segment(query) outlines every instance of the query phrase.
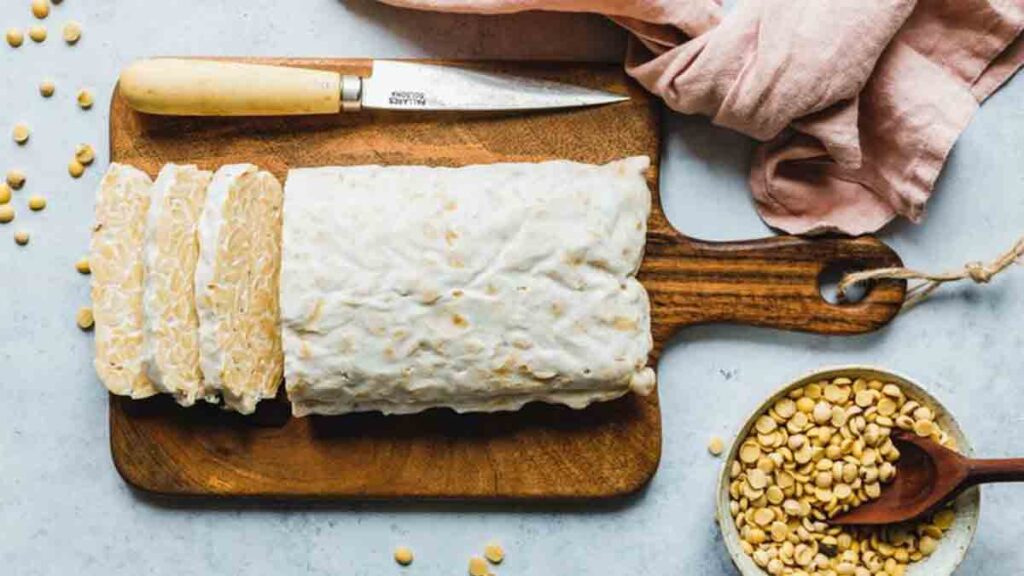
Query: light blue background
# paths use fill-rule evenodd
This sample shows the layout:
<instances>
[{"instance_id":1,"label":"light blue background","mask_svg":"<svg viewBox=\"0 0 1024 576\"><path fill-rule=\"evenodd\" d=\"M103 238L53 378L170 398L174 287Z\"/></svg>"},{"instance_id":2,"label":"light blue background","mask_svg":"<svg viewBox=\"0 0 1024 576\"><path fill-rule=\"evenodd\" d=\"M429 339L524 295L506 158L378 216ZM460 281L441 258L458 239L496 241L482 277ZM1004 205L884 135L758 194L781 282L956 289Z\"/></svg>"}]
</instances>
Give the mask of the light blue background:
<instances>
[{"instance_id":1,"label":"light blue background","mask_svg":"<svg viewBox=\"0 0 1024 576\"><path fill-rule=\"evenodd\" d=\"M775 387L817 366L840 363L874 363L917 376L959 417L978 450L993 457L1024 454L1024 329L1024 271L1015 269L986 289L952 288L876 335L843 340L737 327L702 327L683 332L658 368L664 417L664 454L660 471L646 492L623 504L556 508L459 504L371 504L307 507L244 506L219 508L159 505L135 497L119 479L109 459L105 396L90 367L91 342L74 327L74 312L88 300L87 279L75 273L72 263L87 250L94 187L106 163L107 99L118 70L134 58L151 55L272 55L621 60L625 35L600 17L535 14L492 18L419 13L382 6L368 0L248 0L104 1L65 0L46 21L51 37L44 45L0 46L0 170L19 166L29 174L28 187L14 195L20 217L0 231L0 572L11 574L199 575L204 574L463 574L468 557L494 537L509 551L501 575L620 574L733 574L713 520L713 487L719 464L704 449L711 434L730 438L747 412ZM884 234L910 265L940 270L1000 253L1024 232L1024 80L1019 77L984 106L954 151L923 226L894 225ZM752 142L709 125L705 119L666 115L663 196L671 221L691 236L719 239L758 237L770 233L754 214L745 183ZM1024 489L1012 485L985 488L981 527L962 574L1000 575L1024 570ZM95 143L99 162L79 181L71 181L64 170L76 142ZM0 8L0 28L34 24L27 0L5 0ZM84 39L72 49L60 41L60 25L71 17L84 23ZM34 128L30 145L17 148L6 134L15 121L26 121ZM392 562L389 551L400 543L414 548L416 563L403 571ZM80 112L72 99L79 86L93 87L98 101L92 111ZM47 194L50 204L44 213L28 213L24 203L31 192ZM37 84L46 76L57 81L57 94L48 101L37 96ZM32 231L32 244L20 249L10 240L16 227Z\"/></svg>"}]
</instances>

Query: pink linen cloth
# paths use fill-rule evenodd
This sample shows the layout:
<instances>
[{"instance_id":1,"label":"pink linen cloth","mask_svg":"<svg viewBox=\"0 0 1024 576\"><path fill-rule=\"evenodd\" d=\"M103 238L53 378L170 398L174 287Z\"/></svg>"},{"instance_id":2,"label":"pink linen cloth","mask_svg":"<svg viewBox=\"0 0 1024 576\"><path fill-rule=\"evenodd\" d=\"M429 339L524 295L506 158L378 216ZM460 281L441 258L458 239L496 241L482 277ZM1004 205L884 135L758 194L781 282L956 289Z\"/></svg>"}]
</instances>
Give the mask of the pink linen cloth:
<instances>
[{"instance_id":1,"label":"pink linen cloth","mask_svg":"<svg viewBox=\"0 0 1024 576\"><path fill-rule=\"evenodd\" d=\"M835 231L854 235L875 231L898 215L919 222L935 181L952 146L982 102L1024 64L1024 0L740 0L727 14L716 0L382 0L390 4L417 9L495 14L534 10L603 13L632 32L641 44L631 46L626 70L644 86L679 112L708 115L714 122L764 141L755 154L749 181L759 213L768 224L791 233L806 234Z\"/></svg>"}]
</instances>

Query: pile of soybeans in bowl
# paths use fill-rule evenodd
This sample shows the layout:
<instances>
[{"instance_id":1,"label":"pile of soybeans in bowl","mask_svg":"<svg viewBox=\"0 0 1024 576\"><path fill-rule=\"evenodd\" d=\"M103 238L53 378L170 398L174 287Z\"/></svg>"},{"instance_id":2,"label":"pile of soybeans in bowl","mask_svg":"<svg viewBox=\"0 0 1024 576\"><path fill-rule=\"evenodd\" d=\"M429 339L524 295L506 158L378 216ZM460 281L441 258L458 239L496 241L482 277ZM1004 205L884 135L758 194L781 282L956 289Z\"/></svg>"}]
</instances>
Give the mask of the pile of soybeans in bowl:
<instances>
[{"instance_id":1,"label":"pile of soybeans in bowl","mask_svg":"<svg viewBox=\"0 0 1024 576\"><path fill-rule=\"evenodd\" d=\"M724 534L732 526L736 533L725 535L734 559L744 574L756 573L739 562L737 548L764 574L791 576L905 576L911 567L937 553L944 536L957 523L957 512L949 505L906 524L868 527L830 526L828 519L879 497L883 488L899 474L899 452L890 435L896 430L905 430L957 450L957 439L939 423L936 408L915 392L913 400L901 384L868 372L865 376L834 374L826 378L805 380L781 392L752 418L733 447L722 481L719 514L729 516L730 523L720 519ZM960 531L969 545L975 527ZM963 546L951 563L955 568L967 547ZM973 514L976 523L977 495L975 491ZM721 510L727 500L728 510Z\"/></svg>"}]
</instances>

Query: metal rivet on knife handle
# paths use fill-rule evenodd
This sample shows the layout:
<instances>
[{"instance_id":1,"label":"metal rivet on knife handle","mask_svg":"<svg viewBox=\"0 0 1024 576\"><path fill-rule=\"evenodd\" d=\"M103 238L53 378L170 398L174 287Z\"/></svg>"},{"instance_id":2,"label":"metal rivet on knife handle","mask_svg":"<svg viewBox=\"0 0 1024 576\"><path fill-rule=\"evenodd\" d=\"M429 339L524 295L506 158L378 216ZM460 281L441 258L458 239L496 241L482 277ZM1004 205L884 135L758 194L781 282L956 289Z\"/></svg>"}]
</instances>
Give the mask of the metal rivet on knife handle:
<instances>
[{"instance_id":1,"label":"metal rivet on knife handle","mask_svg":"<svg viewBox=\"0 0 1024 576\"><path fill-rule=\"evenodd\" d=\"M361 110L362 86L363 81L361 77L353 75L342 75L341 80L341 108L343 112L356 112Z\"/></svg>"}]
</instances>

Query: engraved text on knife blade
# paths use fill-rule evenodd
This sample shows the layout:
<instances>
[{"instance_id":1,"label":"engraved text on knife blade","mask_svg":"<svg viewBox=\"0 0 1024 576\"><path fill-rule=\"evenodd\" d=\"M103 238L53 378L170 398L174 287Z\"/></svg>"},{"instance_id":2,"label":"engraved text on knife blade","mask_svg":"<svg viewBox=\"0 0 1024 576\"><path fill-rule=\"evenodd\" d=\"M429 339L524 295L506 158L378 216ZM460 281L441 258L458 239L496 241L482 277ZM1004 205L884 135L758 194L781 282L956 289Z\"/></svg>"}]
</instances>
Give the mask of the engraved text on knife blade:
<instances>
[{"instance_id":1,"label":"engraved text on knife blade","mask_svg":"<svg viewBox=\"0 0 1024 576\"><path fill-rule=\"evenodd\" d=\"M423 107L427 106L427 98L425 92L413 91L392 91L389 96L388 101L390 105L405 107Z\"/></svg>"}]
</instances>

